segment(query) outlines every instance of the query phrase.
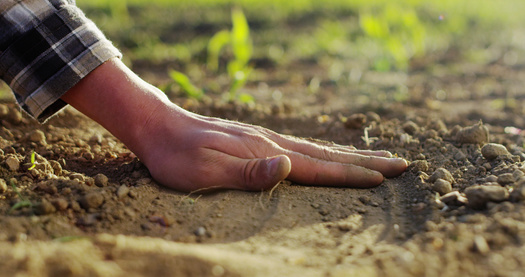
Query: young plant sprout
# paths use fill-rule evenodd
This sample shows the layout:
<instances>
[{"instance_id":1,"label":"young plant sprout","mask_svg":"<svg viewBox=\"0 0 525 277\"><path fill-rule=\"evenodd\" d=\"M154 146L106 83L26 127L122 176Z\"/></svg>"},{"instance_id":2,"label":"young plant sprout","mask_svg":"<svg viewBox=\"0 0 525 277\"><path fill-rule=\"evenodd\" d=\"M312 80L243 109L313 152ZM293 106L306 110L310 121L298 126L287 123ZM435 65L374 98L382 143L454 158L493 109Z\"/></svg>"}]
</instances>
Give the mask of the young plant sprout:
<instances>
[{"instance_id":1,"label":"young plant sprout","mask_svg":"<svg viewBox=\"0 0 525 277\"><path fill-rule=\"evenodd\" d=\"M372 143L380 138L374 137L369 137L368 130L371 129L371 126L369 126L364 129L364 136L361 137L365 143L367 147L370 147L371 143Z\"/></svg>"},{"instance_id":2,"label":"young plant sprout","mask_svg":"<svg viewBox=\"0 0 525 277\"><path fill-rule=\"evenodd\" d=\"M28 168L28 170L33 170L31 169L35 168L36 164L36 154L33 150L31 156L31 167Z\"/></svg>"},{"instance_id":3,"label":"young plant sprout","mask_svg":"<svg viewBox=\"0 0 525 277\"><path fill-rule=\"evenodd\" d=\"M9 213L11 213L16 210L26 207L31 207L33 206L32 202L26 199L21 194L17 188L13 179L12 180L11 178L10 183L13 189L18 196L22 201L20 201L16 203L10 208Z\"/></svg>"}]
</instances>

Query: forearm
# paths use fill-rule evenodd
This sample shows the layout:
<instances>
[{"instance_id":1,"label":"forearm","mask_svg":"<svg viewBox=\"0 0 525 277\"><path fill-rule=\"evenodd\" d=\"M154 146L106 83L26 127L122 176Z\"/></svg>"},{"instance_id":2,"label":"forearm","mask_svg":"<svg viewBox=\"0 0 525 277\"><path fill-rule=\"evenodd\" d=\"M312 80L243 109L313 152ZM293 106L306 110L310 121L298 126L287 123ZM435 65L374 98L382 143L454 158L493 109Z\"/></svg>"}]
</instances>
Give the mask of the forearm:
<instances>
[{"instance_id":1,"label":"forearm","mask_svg":"<svg viewBox=\"0 0 525 277\"><path fill-rule=\"evenodd\" d=\"M65 94L61 98L73 107L102 125L137 154L141 153L139 140L145 139L143 132L150 119L155 116L155 112L167 105L173 105L161 91L142 80L137 76L118 59L111 59L93 71Z\"/></svg>"}]
</instances>

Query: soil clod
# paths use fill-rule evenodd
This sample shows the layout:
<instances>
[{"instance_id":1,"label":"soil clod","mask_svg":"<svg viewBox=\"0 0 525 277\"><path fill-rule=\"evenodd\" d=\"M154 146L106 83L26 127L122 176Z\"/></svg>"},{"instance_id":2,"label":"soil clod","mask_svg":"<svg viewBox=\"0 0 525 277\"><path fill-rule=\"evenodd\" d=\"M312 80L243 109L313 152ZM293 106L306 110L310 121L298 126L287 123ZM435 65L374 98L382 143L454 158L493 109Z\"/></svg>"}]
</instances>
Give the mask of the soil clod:
<instances>
[{"instance_id":1,"label":"soil clod","mask_svg":"<svg viewBox=\"0 0 525 277\"><path fill-rule=\"evenodd\" d=\"M104 200L104 196L99 192L89 192L81 198L79 202L84 209L97 208L103 204Z\"/></svg>"},{"instance_id":2,"label":"soil clod","mask_svg":"<svg viewBox=\"0 0 525 277\"><path fill-rule=\"evenodd\" d=\"M490 161L495 159L499 157L500 156L510 156L510 154L506 147L500 144L492 143L487 143L481 148L481 152L484 158Z\"/></svg>"},{"instance_id":3,"label":"soil clod","mask_svg":"<svg viewBox=\"0 0 525 277\"><path fill-rule=\"evenodd\" d=\"M463 128L456 133L456 141L460 143L471 144L475 144L482 145L489 142L489 131L487 127L480 122L479 123L465 128Z\"/></svg>"},{"instance_id":4,"label":"soil clod","mask_svg":"<svg viewBox=\"0 0 525 277\"><path fill-rule=\"evenodd\" d=\"M507 189L498 185L477 185L469 187L464 191L468 200L468 206L474 209L484 209L488 202L501 202L507 200L509 197L509 193Z\"/></svg>"},{"instance_id":5,"label":"soil clod","mask_svg":"<svg viewBox=\"0 0 525 277\"><path fill-rule=\"evenodd\" d=\"M444 195L452 191L452 186L450 182L446 180L441 179L437 179L434 183L432 188L436 193L437 191L440 195Z\"/></svg>"}]
</instances>

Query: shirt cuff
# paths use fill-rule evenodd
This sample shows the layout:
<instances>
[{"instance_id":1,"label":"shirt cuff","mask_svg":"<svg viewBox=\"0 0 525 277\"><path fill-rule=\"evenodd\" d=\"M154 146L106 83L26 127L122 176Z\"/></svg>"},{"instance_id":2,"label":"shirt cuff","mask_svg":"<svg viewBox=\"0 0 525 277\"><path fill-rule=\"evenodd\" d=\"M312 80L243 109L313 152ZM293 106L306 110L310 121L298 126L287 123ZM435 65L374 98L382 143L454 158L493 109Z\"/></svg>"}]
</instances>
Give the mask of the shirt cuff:
<instances>
[{"instance_id":1,"label":"shirt cuff","mask_svg":"<svg viewBox=\"0 0 525 277\"><path fill-rule=\"evenodd\" d=\"M16 99L23 109L40 122L44 122L51 116L67 105L60 97L92 71L107 60L116 57L121 58L121 54L93 23L75 6L66 4L36 23L33 27L19 36L0 57L0 62L5 70L4 78L15 94Z\"/></svg>"}]
</instances>

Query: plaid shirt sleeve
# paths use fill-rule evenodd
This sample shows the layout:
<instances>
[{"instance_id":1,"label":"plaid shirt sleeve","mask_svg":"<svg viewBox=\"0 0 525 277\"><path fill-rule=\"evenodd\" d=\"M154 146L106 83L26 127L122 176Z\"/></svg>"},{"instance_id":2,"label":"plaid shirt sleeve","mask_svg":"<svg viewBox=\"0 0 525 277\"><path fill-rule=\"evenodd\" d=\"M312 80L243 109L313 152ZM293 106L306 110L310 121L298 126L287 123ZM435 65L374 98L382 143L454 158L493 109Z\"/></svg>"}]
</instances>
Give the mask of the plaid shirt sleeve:
<instances>
[{"instance_id":1,"label":"plaid shirt sleeve","mask_svg":"<svg viewBox=\"0 0 525 277\"><path fill-rule=\"evenodd\" d=\"M94 69L109 59L115 57L121 57L120 52L106 39L102 33L75 5L74 0L0 0L0 76L10 87L14 93L17 101L24 110L41 122L43 122L67 104L59 98L66 92Z\"/></svg>"}]
</instances>

